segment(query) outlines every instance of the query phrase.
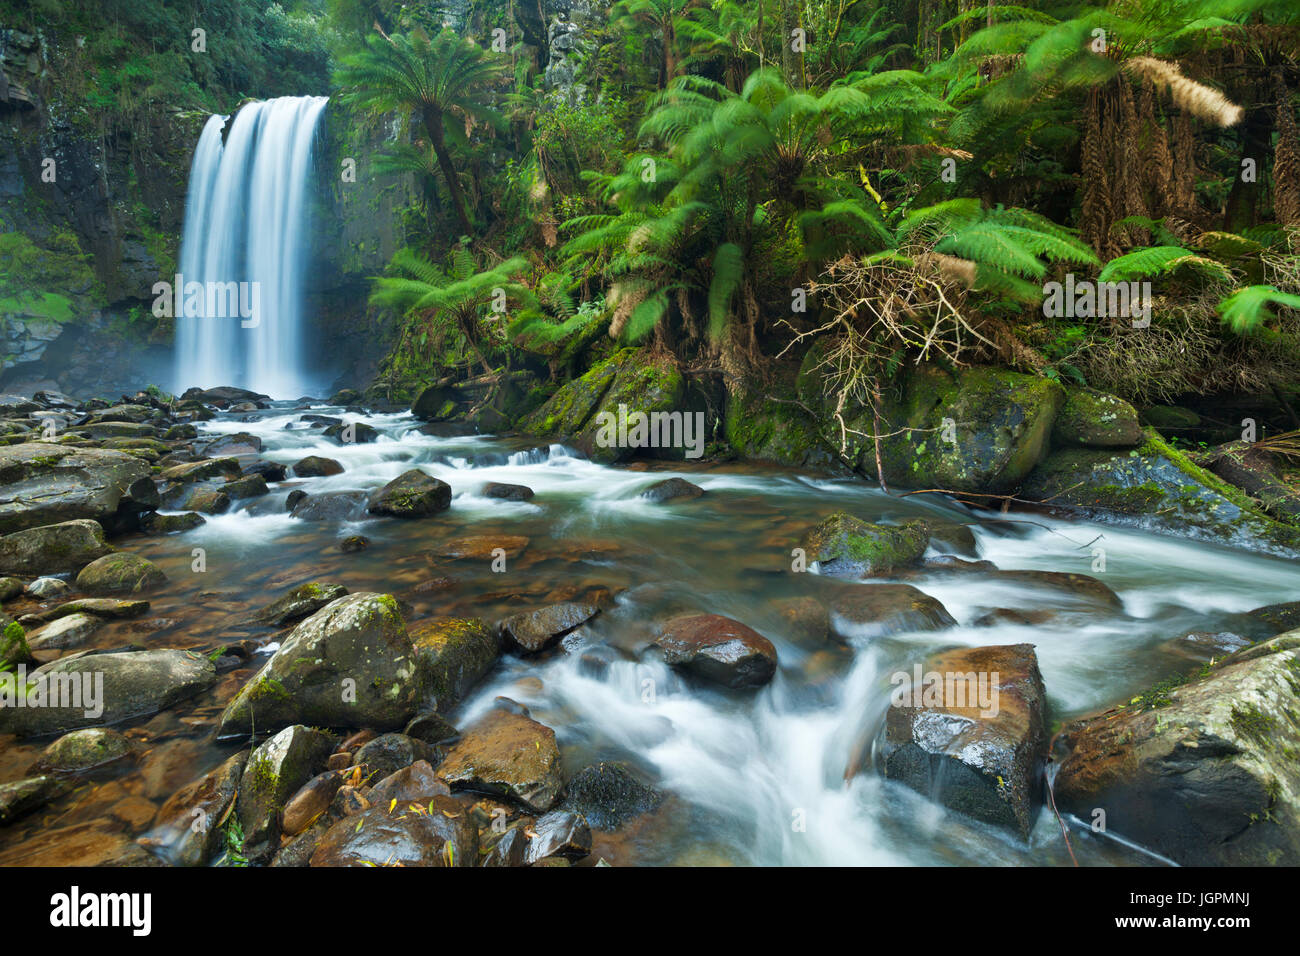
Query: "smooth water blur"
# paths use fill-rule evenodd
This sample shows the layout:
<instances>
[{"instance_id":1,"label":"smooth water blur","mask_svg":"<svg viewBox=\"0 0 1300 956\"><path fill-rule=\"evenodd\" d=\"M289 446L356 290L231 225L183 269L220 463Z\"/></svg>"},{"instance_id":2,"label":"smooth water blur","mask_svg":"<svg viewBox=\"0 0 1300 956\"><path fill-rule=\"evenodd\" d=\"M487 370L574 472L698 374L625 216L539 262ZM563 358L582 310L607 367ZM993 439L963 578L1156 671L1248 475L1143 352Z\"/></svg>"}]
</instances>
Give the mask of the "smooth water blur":
<instances>
[{"instance_id":1,"label":"smooth water blur","mask_svg":"<svg viewBox=\"0 0 1300 956\"><path fill-rule=\"evenodd\" d=\"M931 496L892 497L864 483L748 465L605 468L561 447L515 439L430 437L407 415L357 416L321 406L310 411L370 424L382 433L375 443L339 446L297 420L307 409L280 406L249 422L224 417L201 426L208 436L246 431L264 439L263 457L288 464L310 454L336 458L346 469L340 476L289 481L188 533L121 542L161 565L171 583L154 597L151 618L176 622L167 630L145 634L140 621L115 624L96 635L99 646L213 646L219 642L284 636L238 626L238 618L307 580L334 580L352 589L390 592L409 604L413 616L478 616L488 621L555 602L613 597L612 606L541 660L508 656L451 718L463 727L503 695L524 704L558 734L568 774L599 759L628 761L672 796L664 808L622 833L599 836L597 844L618 862L778 864L1062 864L1070 863L1056 819L1044 809L1028 846L997 829L965 820L870 771L843 780L852 755L882 722L893 675L946 645L1036 644L1054 723L1126 699L1155 681L1195 665L1171 640L1192 629L1212 629L1216 617L1295 597L1297 575L1293 564L1191 542L1031 515L977 515ZM1081 606L1067 594L975 573L921 572L906 580L942 602L958 622L949 630L814 646L791 630L781 602L834 587L870 587L791 572L792 552L810 526L837 509L867 519L945 518L972 525L983 558L1000 567L1095 574L1124 599L1120 613ZM782 667L772 685L747 696L685 682L650 651L659 621L692 610L728 615L755 627L776 645ZM211 740L220 708L266 658L259 653L249 667L224 676L216 691L145 723L155 764L111 784L156 802L215 766L235 748ZM449 511L429 519L307 523L284 513L288 492L370 491L414 466L449 482L455 494ZM503 534L527 536L528 548L498 573L488 560L454 560L439 554L453 537ZM1070 837L1081 864L1152 863L1143 853L1076 828ZM705 488L703 498L659 506L637 497L647 486L676 474ZM1043 624L975 626L975 619L990 608L1059 609ZM526 504L483 497L488 481L528 485L537 496ZM29 763L40 746L24 744L0 759L0 779L12 779L23 755ZM0 848L38 834L37 823L0 830ZM371 539L362 553L342 553L338 541L356 533ZM1105 572L1093 571L1102 548ZM69 821L101 805L92 801Z\"/></svg>"}]
</instances>

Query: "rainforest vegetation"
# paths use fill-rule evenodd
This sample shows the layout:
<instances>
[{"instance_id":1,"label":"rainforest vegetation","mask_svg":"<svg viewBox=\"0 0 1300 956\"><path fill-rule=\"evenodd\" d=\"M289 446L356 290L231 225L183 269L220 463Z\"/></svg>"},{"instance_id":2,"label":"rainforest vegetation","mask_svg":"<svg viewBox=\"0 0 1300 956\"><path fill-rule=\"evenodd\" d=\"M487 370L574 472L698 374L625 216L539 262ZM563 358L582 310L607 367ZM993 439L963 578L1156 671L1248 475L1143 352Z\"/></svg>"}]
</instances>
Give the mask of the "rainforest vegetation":
<instances>
[{"instance_id":1,"label":"rainforest vegetation","mask_svg":"<svg viewBox=\"0 0 1300 956\"><path fill-rule=\"evenodd\" d=\"M1286 393L1297 379L1300 279L1292 230L1300 225L1300 142L1294 113L1300 77L1300 12L1283 0L1178 0L981 6L956 0L627 0L614 4L560 4L569 23L588 13L572 45L557 44L529 3L259 2L61 4L4 2L5 21L76 36L63 89L71 119L108 131L144 123L151 109L232 110L246 97L329 91L362 123L401 125L375 166L381 175L415 177L419 207L402 216L405 243L374 290L374 305L404 317L381 382L399 400L438 369L545 368L549 378L573 373L616 343L647 344L685 367L714 370L728 382L765 378L821 338L831 390L868 403L902 361L992 362L1150 403L1211 391ZM1106 282L1151 282L1153 322L1139 331L1121 316L1044 316L1043 285L1066 274ZM206 57L174 41L202 29ZM556 46L567 52L564 71L552 69Z\"/></svg>"}]
</instances>

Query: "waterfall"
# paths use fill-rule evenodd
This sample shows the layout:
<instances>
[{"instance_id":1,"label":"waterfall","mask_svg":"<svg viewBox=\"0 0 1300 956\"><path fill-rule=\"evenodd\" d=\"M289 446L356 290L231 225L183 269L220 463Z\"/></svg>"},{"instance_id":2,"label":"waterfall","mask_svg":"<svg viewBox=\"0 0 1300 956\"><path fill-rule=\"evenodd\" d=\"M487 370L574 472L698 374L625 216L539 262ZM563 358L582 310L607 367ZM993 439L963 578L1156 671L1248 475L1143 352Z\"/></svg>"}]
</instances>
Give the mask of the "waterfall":
<instances>
[{"instance_id":1,"label":"waterfall","mask_svg":"<svg viewBox=\"0 0 1300 956\"><path fill-rule=\"evenodd\" d=\"M309 194L315 131L328 97L284 97L246 105L232 118L214 115L207 121L194 154L188 191L176 299L176 389L236 384L280 398L295 398L310 389L303 353L303 290L311 232Z\"/></svg>"}]
</instances>

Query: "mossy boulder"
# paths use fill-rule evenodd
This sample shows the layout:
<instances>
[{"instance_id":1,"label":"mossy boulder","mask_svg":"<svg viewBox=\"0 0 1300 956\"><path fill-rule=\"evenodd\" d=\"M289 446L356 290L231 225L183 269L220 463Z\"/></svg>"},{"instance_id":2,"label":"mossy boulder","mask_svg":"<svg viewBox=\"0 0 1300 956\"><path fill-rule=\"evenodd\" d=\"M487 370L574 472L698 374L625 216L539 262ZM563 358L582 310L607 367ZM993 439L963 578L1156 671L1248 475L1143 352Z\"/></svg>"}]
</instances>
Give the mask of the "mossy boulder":
<instances>
[{"instance_id":1,"label":"mossy boulder","mask_svg":"<svg viewBox=\"0 0 1300 956\"><path fill-rule=\"evenodd\" d=\"M367 511L372 514L401 518L423 518L449 509L453 491L448 484L427 474L419 469L410 469L371 494L367 502Z\"/></svg>"},{"instance_id":2,"label":"mossy boulder","mask_svg":"<svg viewBox=\"0 0 1300 956\"><path fill-rule=\"evenodd\" d=\"M442 618L419 623L412 629L411 638L415 650L419 682L424 699L436 710L446 712L456 705L491 669L499 656L501 644L497 632L480 619Z\"/></svg>"},{"instance_id":3,"label":"mossy boulder","mask_svg":"<svg viewBox=\"0 0 1300 956\"><path fill-rule=\"evenodd\" d=\"M837 575L881 575L916 564L927 548L931 532L924 521L910 521L898 526L867 523L844 512L837 512L822 521L805 535L802 543L808 562L817 562L822 572Z\"/></svg>"},{"instance_id":4,"label":"mossy boulder","mask_svg":"<svg viewBox=\"0 0 1300 956\"><path fill-rule=\"evenodd\" d=\"M825 446L816 423L797 400L793 386L782 386L777 384L771 390L743 385L728 394L723 425L726 440L737 454L746 459L769 462L795 467L829 464L832 458Z\"/></svg>"},{"instance_id":5,"label":"mossy boulder","mask_svg":"<svg viewBox=\"0 0 1300 956\"><path fill-rule=\"evenodd\" d=\"M865 474L877 476L876 447L869 435L881 433L880 454L885 480L894 487L1001 493L1014 490L1048 451L1052 426L1065 395L1062 386L1051 380L994 368L978 367L951 373L933 366L907 367L890 387L883 390L878 423L870 408L856 404L844 408L842 426L825 396L818 349L808 354L798 380L800 398L807 406L818 410L818 429L824 443Z\"/></svg>"},{"instance_id":6,"label":"mossy boulder","mask_svg":"<svg viewBox=\"0 0 1300 956\"><path fill-rule=\"evenodd\" d=\"M109 554L113 549L106 542L102 526L92 519L79 519L17 531L0 537L0 571L13 574L36 575L76 572L97 559Z\"/></svg>"},{"instance_id":7,"label":"mossy boulder","mask_svg":"<svg viewBox=\"0 0 1300 956\"><path fill-rule=\"evenodd\" d=\"M1055 780L1055 798L1059 809L1092 820L1095 809L1105 810L1107 830L1146 846L1184 866L1296 866L1300 858L1300 631L1291 631L1227 656L1203 676L1157 695L1140 695L1118 709L1068 725L1062 739L1069 751Z\"/></svg>"},{"instance_id":8,"label":"mossy boulder","mask_svg":"<svg viewBox=\"0 0 1300 956\"><path fill-rule=\"evenodd\" d=\"M685 407L686 388L680 371L669 359L651 355L644 350L624 349L590 369L586 374L564 385L543 406L520 420L519 430L527 434L559 438L570 442L594 460L606 463L624 461L638 454L649 457L679 459L685 456L685 447L653 447L648 443L638 447L605 442L601 426L612 419L616 424L637 413L678 412L686 416L691 411ZM701 444L706 436L699 435Z\"/></svg>"},{"instance_id":9,"label":"mossy boulder","mask_svg":"<svg viewBox=\"0 0 1300 956\"><path fill-rule=\"evenodd\" d=\"M1126 526L1190 537L1285 556L1300 556L1300 529L1271 520L1239 489L1199 466L1167 443L1154 430L1148 429L1141 447L1125 452L1083 449L1072 449L1054 452L1036 468L1019 492L1022 497L1046 502L1054 510Z\"/></svg>"},{"instance_id":10,"label":"mossy boulder","mask_svg":"<svg viewBox=\"0 0 1300 956\"><path fill-rule=\"evenodd\" d=\"M296 587L254 615L256 621L275 627L280 627L308 616L348 593L348 589L342 585L326 582L314 582L305 583Z\"/></svg>"},{"instance_id":11,"label":"mossy boulder","mask_svg":"<svg viewBox=\"0 0 1300 956\"><path fill-rule=\"evenodd\" d=\"M78 589L90 595L101 596L129 593L140 593L156 589L166 583L167 579L163 571L146 558L129 552L115 552L97 559L84 567L78 575L76 581Z\"/></svg>"},{"instance_id":12,"label":"mossy boulder","mask_svg":"<svg viewBox=\"0 0 1300 956\"><path fill-rule=\"evenodd\" d=\"M1115 396L1091 388L1069 387L1052 428L1052 445L1060 447L1130 448L1141 444L1144 438L1136 409L1129 403Z\"/></svg>"},{"instance_id":13,"label":"mossy boulder","mask_svg":"<svg viewBox=\"0 0 1300 956\"><path fill-rule=\"evenodd\" d=\"M93 769L126 757L135 752L134 747L130 740L117 730L97 727L77 730L62 736L47 746L30 771L34 773L78 773Z\"/></svg>"},{"instance_id":14,"label":"mossy boulder","mask_svg":"<svg viewBox=\"0 0 1300 956\"><path fill-rule=\"evenodd\" d=\"M244 833L244 853L251 860L267 859L278 846L279 814L290 797L321 770L336 741L328 734L300 725L292 725L281 730L253 751L242 774L235 810Z\"/></svg>"},{"instance_id":15,"label":"mossy boulder","mask_svg":"<svg viewBox=\"0 0 1300 956\"><path fill-rule=\"evenodd\" d=\"M294 724L330 727L367 727L382 730L400 729L418 709L419 698L414 647L395 599L391 595L363 592L341 597L298 624L262 669L243 686L222 715L219 736L250 733L254 725L260 730L277 729Z\"/></svg>"}]
</instances>

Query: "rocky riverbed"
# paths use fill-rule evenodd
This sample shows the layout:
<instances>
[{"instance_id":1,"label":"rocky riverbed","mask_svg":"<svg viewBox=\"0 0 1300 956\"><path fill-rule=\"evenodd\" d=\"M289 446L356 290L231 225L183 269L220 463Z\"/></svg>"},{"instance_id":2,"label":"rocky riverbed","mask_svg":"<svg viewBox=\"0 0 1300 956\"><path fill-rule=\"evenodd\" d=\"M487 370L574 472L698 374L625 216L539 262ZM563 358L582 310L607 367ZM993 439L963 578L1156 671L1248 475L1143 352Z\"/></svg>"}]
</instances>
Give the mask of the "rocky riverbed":
<instances>
[{"instance_id":1,"label":"rocky riverbed","mask_svg":"<svg viewBox=\"0 0 1300 956\"><path fill-rule=\"evenodd\" d=\"M466 425L319 401L278 402L234 388L168 397L155 392L85 403L51 392L0 399L0 565L6 683L0 705L0 865L563 865L855 863L1098 863L1278 864L1300 862L1299 614L1295 562L1280 555L1160 533L1136 512L1099 524L1073 459L1033 480L1072 498L1083 517L973 510L940 495L898 496L840 474L732 462L599 464L560 441L478 435ZM1133 427L1129 452L1088 452L1089 462L1159 470L1163 446ZM926 674L983 674L989 700L926 697Z\"/></svg>"}]
</instances>

